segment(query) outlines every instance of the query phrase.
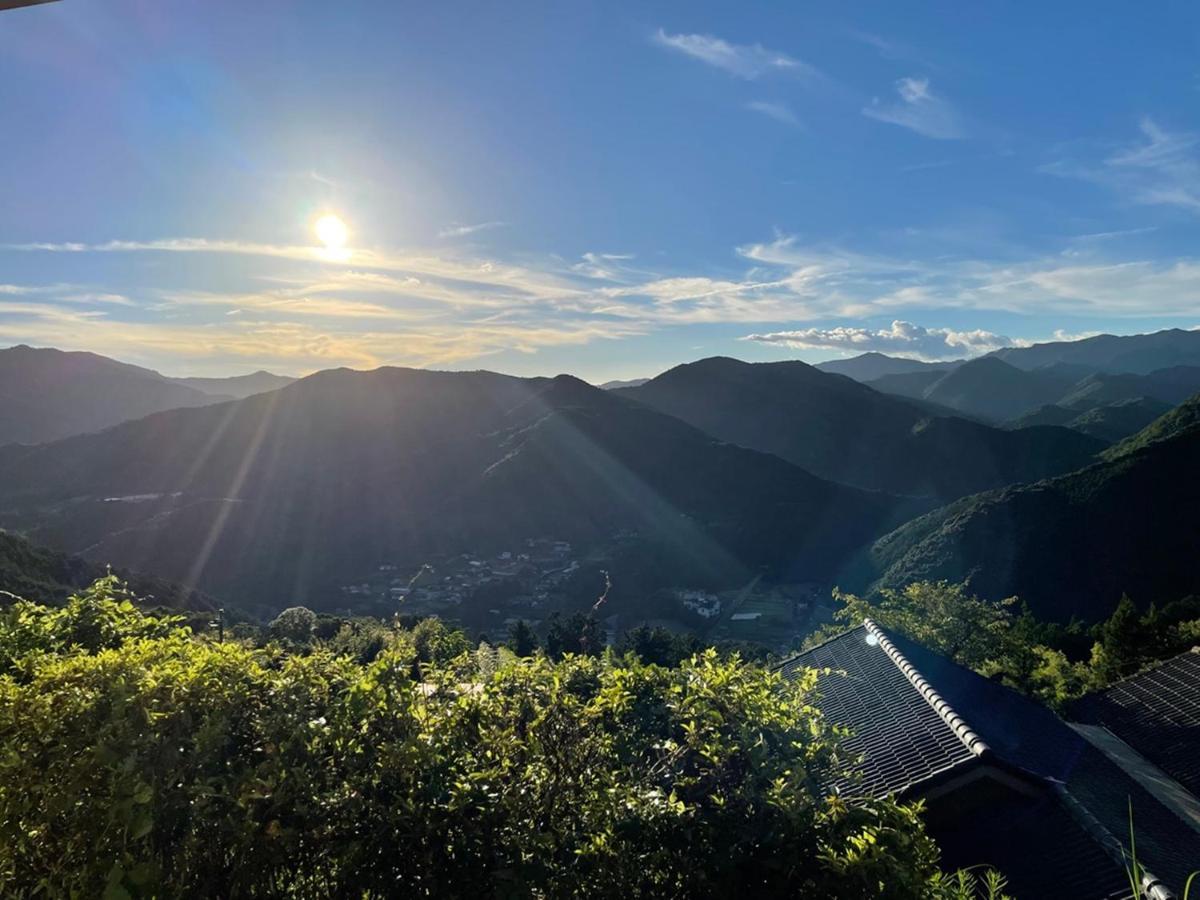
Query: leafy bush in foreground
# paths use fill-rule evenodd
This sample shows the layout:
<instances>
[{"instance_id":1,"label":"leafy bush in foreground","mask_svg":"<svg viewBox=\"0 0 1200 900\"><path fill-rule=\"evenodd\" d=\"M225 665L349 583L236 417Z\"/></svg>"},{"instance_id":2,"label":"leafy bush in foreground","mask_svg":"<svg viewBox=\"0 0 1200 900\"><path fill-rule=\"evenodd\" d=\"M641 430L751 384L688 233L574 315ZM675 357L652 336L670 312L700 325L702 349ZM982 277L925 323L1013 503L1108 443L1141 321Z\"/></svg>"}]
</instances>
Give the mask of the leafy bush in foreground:
<instances>
[{"instance_id":1,"label":"leafy bush in foreground","mask_svg":"<svg viewBox=\"0 0 1200 900\"><path fill-rule=\"evenodd\" d=\"M233 642L210 642L102 596L117 586L99 584L88 602L121 621L122 639L67 642L58 612L28 604L0 620L0 646L9 667L0 678L0 879L6 896L348 896L721 896L902 897L966 895L935 871L936 849L924 833L916 809L888 801L852 807L823 795L820 786L841 763L831 734L809 702L815 676L790 684L763 670L707 652L670 669L614 657L518 658L482 649L443 664L418 662L412 638L392 640L369 665L317 646L300 655Z\"/></svg>"}]
</instances>

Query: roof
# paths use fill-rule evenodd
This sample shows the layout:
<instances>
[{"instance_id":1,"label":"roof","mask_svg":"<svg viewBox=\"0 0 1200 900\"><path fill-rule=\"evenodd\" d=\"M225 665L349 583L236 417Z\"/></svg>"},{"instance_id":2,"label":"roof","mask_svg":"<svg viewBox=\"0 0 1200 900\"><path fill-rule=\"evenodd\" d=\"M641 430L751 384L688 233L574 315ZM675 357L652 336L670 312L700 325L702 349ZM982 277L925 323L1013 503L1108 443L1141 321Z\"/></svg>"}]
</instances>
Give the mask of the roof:
<instances>
[{"instance_id":1,"label":"roof","mask_svg":"<svg viewBox=\"0 0 1200 900\"><path fill-rule=\"evenodd\" d=\"M1086 696L1075 703L1069 712L1076 721L1103 726L1116 735L1194 795L1200 795L1200 649L1194 649L1164 662L1149 670L1122 680L1104 691Z\"/></svg>"},{"instance_id":2,"label":"roof","mask_svg":"<svg viewBox=\"0 0 1200 900\"><path fill-rule=\"evenodd\" d=\"M54 0L0 0L0 11L19 8L21 7L37 5L49 2L54 2Z\"/></svg>"},{"instance_id":3,"label":"roof","mask_svg":"<svg viewBox=\"0 0 1200 900\"><path fill-rule=\"evenodd\" d=\"M1128 835L1130 803L1133 807L1140 863L1178 892L1189 871L1200 866L1200 836L1045 706L869 621L782 664L785 678L806 666L828 671L819 678L817 705L830 720L851 730L842 746L860 757L860 778L837 783L836 788L853 796L931 796L959 777L982 767L1028 785L1046 808L1035 814L1009 807L993 816L969 815L967 828L958 827L958 837L986 850L999 867L1001 857L1009 857L1004 870L1018 896L1110 897L1128 895L1118 836ZM1027 824L1004 837L1005 824L1025 815ZM1022 880L1034 890L1019 890Z\"/></svg>"}]
</instances>

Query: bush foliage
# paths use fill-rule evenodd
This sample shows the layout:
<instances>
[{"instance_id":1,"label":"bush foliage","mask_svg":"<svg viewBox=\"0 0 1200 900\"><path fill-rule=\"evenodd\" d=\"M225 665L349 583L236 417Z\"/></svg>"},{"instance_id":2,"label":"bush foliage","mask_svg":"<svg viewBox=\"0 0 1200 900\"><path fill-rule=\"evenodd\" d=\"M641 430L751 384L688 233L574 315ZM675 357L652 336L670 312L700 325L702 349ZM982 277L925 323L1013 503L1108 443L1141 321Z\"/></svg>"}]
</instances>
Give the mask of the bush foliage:
<instances>
[{"instance_id":1,"label":"bush foliage","mask_svg":"<svg viewBox=\"0 0 1200 900\"><path fill-rule=\"evenodd\" d=\"M195 637L175 620L142 614L112 579L99 582L59 610L19 602L0 617L0 871L5 896L423 897L708 896L901 897L964 896L974 888L936 873L936 849L925 834L916 808L887 800L849 806L821 789L843 765L833 734L810 703L816 675L786 683L764 669L706 651L668 668L613 654L518 657L506 649L470 648L462 634L435 622L415 628L341 626L326 640L302 613L279 623L280 644Z\"/></svg>"}]
</instances>

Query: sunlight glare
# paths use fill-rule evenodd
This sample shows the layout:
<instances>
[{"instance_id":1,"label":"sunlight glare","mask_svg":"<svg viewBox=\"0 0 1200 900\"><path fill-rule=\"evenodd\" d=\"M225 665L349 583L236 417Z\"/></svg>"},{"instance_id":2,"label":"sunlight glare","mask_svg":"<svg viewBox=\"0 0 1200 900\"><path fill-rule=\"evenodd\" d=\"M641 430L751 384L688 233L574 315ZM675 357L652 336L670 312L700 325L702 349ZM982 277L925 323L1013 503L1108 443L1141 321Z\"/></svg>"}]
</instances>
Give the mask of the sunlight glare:
<instances>
[{"instance_id":1,"label":"sunlight glare","mask_svg":"<svg viewBox=\"0 0 1200 900\"><path fill-rule=\"evenodd\" d=\"M327 214L320 217L315 223L314 230L318 239L330 250L339 250L344 247L348 239L348 228L341 218L333 214Z\"/></svg>"}]
</instances>

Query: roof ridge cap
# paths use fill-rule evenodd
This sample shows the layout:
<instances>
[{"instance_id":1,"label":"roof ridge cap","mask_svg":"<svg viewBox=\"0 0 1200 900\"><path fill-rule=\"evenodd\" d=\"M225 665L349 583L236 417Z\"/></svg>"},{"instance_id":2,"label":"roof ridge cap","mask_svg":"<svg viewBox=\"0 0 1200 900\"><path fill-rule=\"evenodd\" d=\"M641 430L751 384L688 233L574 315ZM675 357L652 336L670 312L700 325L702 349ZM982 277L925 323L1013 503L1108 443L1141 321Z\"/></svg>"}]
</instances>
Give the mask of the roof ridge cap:
<instances>
[{"instance_id":1,"label":"roof ridge cap","mask_svg":"<svg viewBox=\"0 0 1200 900\"><path fill-rule=\"evenodd\" d=\"M1047 779L1073 819L1096 841L1113 861L1123 868L1127 867L1129 863L1124 846L1094 814L1077 798L1073 795L1065 784L1055 779ZM1142 879L1140 896L1154 900L1175 900L1175 893L1155 875L1139 863Z\"/></svg>"},{"instance_id":2,"label":"roof ridge cap","mask_svg":"<svg viewBox=\"0 0 1200 900\"><path fill-rule=\"evenodd\" d=\"M871 618L864 618L863 625L869 633L876 638L880 646L894 664L972 754L978 757L992 756L993 752L989 745L945 699L893 643L885 632Z\"/></svg>"}]
</instances>

